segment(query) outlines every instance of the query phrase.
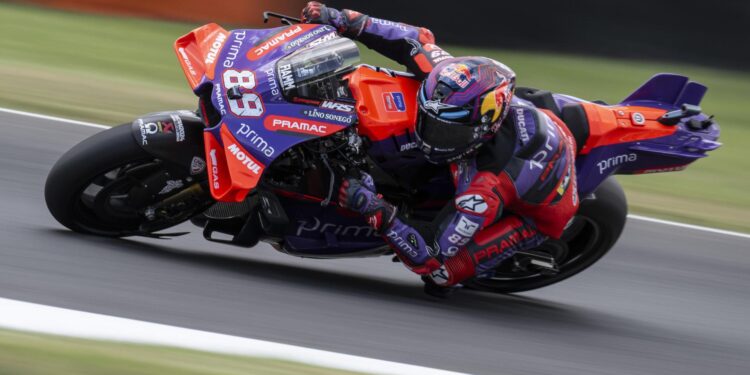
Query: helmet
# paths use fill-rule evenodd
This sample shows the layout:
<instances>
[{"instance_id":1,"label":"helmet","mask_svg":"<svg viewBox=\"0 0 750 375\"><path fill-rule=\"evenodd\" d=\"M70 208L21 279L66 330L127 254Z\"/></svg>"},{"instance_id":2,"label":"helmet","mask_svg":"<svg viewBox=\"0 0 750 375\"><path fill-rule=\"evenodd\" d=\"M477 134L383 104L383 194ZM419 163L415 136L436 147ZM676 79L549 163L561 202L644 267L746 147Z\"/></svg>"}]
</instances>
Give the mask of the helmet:
<instances>
[{"instance_id":1,"label":"helmet","mask_svg":"<svg viewBox=\"0 0 750 375\"><path fill-rule=\"evenodd\" d=\"M437 65L423 82L419 90L418 99L419 109L416 130L417 139L420 147L429 161L436 163L446 163L469 156L485 142L491 139L498 130L508 111L515 86L515 73L505 65L492 59L481 57L463 57L448 59Z\"/></svg>"}]
</instances>

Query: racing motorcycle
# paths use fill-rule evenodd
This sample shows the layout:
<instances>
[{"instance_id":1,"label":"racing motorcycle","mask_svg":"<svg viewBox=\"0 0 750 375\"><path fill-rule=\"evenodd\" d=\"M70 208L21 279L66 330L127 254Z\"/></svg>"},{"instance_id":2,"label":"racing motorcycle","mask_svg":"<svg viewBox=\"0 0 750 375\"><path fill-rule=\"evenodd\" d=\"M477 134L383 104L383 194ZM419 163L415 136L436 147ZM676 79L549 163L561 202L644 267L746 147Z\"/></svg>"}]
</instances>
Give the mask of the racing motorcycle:
<instances>
[{"instance_id":1,"label":"racing motorcycle","mask_svg":"<svg viewBox=\"0 0 750 375\"><path fill-rule=\"evenodd\" d=\"M419 82L410 74L359 63L358 46L328 25L303 24L293 18L266 11L264 18L281 18L282 27L227 31L215 24L204 25L179 38L173 46L189 85L198 98L198 109L153 113L93 135L64 154L51 170L45 186L46 203L53 216L70 230L103 236L144 236L160 238L185 234L161 232L187 220L200 227L206 240L250 248L262 241L289 255L313 258L386 256L394 253L363 218L337 206L334 201L341 177L361 169L373 175L379 192L412 221L430 222L455 194L448 168L430 165L421 154L414 133ZM559 282L591 266L614 246L624 227L627 211L625 194L613 175L678 171L720 146L718 125L697 106L708 88L681 75L658 73L618 104L612 105L532 88L517 88L513 104L537 107L565 122L577 141L577 185L581 207L559 240L550 240L533 250L519 252L487 275L464 282L464 287L491 292L506 293L530 290Z\"/></svg>"}]
</instances>

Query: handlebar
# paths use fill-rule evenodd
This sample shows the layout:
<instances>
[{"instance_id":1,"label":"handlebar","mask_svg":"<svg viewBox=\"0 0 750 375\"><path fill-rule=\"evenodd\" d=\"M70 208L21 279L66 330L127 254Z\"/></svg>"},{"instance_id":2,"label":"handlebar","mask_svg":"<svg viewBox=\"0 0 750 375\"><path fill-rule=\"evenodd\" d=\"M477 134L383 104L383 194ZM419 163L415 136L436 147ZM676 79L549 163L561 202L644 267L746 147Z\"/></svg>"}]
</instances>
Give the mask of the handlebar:
<instances>
[{"instance_id":1,"label":"handlebar","mask_svg":"<svg viewBox=\"0 0 750 375\"><path fill-rule=\"evenodd\" d=\"M299 18L293 17L278 13L269 11L264 11L263 14L264 23L268 23L268 22L271 17L275 18L279 18L282 24L291 25L294 23L302 23L302 20Z\"/></svg>"}]
</instances>

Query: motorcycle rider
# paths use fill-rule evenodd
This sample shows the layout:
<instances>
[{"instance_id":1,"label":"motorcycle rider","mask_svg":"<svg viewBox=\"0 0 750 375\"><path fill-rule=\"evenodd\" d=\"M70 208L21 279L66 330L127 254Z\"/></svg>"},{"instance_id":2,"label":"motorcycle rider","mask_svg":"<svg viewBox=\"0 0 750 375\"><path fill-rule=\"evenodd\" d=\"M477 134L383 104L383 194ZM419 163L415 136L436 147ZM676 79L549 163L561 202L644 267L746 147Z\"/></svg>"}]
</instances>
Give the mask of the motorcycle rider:
<instances>
[{"instance_id":1,"label":"motorcycle rider","mask_svg":"<svg viewBox=\"0 0 750 375\"><path fill-rule=\"evenodd\" d=\"M337 10L316 2L309 2L302 12L303 22L333 25L343 36L360 41L368 47L404 65L423 82L418 92L418 118L415 130L420 148L430 162L449 165L456 190L455 199L447 205L428 228L417 228L399 214L397 208L377 193L372 178L363 172L361 178L348 178L343 181L339 193L339 205L366 216L370 224L383 236L403 263L427 282L427 291L433 294L473 277L491 276L491 271L518 251L537 247L548 238L558 238L579 207L574 162L576 148L575 140L564 124L551 112L525 105L519 101L511 103L515 87L515 73L505 65L485 57L454 57L436 45L432 32L427 29L372 17L350 10Z\"/></svg>"}]
</instances>

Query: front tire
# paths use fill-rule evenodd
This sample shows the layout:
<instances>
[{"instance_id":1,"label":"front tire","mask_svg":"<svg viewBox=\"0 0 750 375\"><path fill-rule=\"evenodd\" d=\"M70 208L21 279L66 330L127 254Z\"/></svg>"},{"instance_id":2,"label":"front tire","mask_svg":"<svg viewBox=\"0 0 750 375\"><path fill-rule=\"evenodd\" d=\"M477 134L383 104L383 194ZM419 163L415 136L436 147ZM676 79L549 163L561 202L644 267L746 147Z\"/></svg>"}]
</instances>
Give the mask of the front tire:
<instances>
[{"instance_id":1,"label":"front tire","mask_svg":"<svg viewBox=\"0 0 750 375\"><path fill-rule=\"evenodd\" d=\"M207 203L196 183L190 186L190 177L150 155L139 146L132 135L130 124L124 124L98 133L76 145L62 156L50 171L45 186L45 199L50 212L56 220L66 227L77 232L116 237L151 233L178 224L204 209ZM196 192L188 201L181 202L180 213L171 212L162 217L148 210L152 207L158 207L160 202L189 188ZM166 194L158 193L167 180L181 181L182 189L175 188Z\"/></svg>"},{"instance_id":2,"label":"front tire","mask_svg":"<svg viewBox=\"0 0 750 375\"><path fill-rule=\"evenodd\" d=\"M513 293L531 290L557 283L575 275L591 266L605 255L615 244L623 231L627 217L627 202L623 189L614 177L609 177L597 189L592 196L582 200L578 213L559 241L549 241L541 246L540 251L557 254L563 259L557 259L560 268L556 274L539 270L520 270L515 267L513 258L507 260L498 267L494 276L487 278L475 278L465 282L464 286L472 289L497 293Z\"/></svg>"}]
</instances>

